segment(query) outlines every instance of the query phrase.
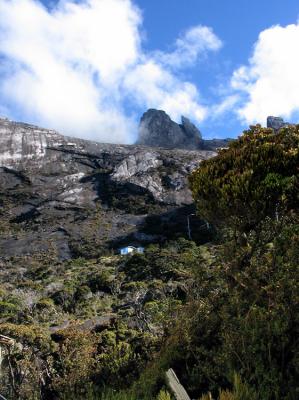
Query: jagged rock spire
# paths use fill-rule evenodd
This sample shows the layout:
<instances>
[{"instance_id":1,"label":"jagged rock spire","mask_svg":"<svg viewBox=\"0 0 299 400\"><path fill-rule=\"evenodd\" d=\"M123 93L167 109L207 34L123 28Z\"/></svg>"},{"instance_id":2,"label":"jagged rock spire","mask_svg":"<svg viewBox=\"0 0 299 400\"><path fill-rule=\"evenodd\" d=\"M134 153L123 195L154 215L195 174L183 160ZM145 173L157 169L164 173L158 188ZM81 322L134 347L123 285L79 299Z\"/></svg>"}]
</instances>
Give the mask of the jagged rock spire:
<instances>
[{"instance_id":1,"label":"jagged rock spire","mask_svg":"<svg viewBox=\"0 0 299 400\"><path fill-rule=\"evenodd\" d=\"M182 123L178 124L172 120L163 110L150 109L144 113L140 121L139 132L137 143L138 144L154 147L179 148L197 150L202 148L202 137L200 132L194 124L186 117L182 116Z\"/></svg>"}]
</instances>

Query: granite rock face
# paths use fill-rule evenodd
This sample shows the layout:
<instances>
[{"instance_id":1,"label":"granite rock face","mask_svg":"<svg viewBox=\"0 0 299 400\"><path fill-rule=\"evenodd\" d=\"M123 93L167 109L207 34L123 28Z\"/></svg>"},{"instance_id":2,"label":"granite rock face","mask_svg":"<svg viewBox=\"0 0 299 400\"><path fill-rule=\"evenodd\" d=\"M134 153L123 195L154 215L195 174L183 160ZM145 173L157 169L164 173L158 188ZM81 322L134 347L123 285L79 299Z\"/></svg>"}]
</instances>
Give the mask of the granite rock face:
<instances>
[{"instance_id":1,"label":"granite rock face","mask_svg":"<svg viewBox=\"0 0 299 400\"><path fill-rule=\"evenodd\" d=\"M195 125L187 118L183 116L181 118L181 124L180 126L183 131L184 131L186 138L190 138L190 140L194 142L195 146L201 146L202 137L201 133ZM199 142L198 140L199 137Z\"/></svg>"},{"instance_id":2,"label":"granite rock face","mask_svg":"<svg viewBox=\"0 0 299 400\"><path fill-rule=\"evenodd\" d=\"M2 224L0 235L0 257L8 257L52 252L58 259L65 259L80 255L84 251L93 251L104 246L113 246L116 241L126 241L127 236L153 241L153 236L142 230L149 215L162 215L166 220L169 212L173 213L193 203L187 181L188 174L200 164L201 160L214 156L215 152L206 150L194 151L175 149L170 150L154 147L104 144L62 136L57 132L0 118L0 216ZM186 131L190 133L193 129L188 120L182 120ZM172 128L173 124L171 120L163 117ZM182 128L178 127L181 135Z\"/></svg>"},{"instance_id":3,"label":"granite rock face","mask_svg":"<svg viewBox=\"0 0 299 400\"><path fill-rule=\"evenodd\" d=\"M279 117L269 116L267 118L267 128L271 128L277 131L283 127L289 125L289 123L284 121L283 118Z\"/></svg>"},{"instance_id":4,"label":"granite rock face","mask_svg":"<svg viewBox=\"0 0 299 400\"><path fill-rule=\"evenodd\" d=\"M191 150L198 150L202 148L202 140L200 131L186 117L182 117L182 123L178 124L172 120L163 110L150 109L144 113L141 119L139 129L139 135L137 143L143 145L155 147L190 149Z\"/></svg>"},{"instance_id":5,"label":"granite rock face","mask_svg":"<svg viewBox=\"0 0 299 400\"><path fill-rule=\"evenodd\" d=\"M174 149L170 151L142 146L103 144L75 138L66 137L54 131L49 130L26 124L0 119L0 167L13 170L26 175L32 184L37 185L43 184L42 193L46 193L50 187L53 192L53 186L60 190L57 195L58 201L65 201L79 205L93 204L96 197L96 193L90 194L90 188L86 183L86 178L93 170L102 170L113 183L131 183L149 191L156 200L164 201L165 196L169 197L171 191L161 185L161 170L171 162L173 170L181 175L182 180L201 160L216 154L209 151L191 152ZM186 202L190 202L189 192L186 188L185 194ZM186 123L187 129L192 130L192 123L190 129Z\"/></svg>"}]
</instances>

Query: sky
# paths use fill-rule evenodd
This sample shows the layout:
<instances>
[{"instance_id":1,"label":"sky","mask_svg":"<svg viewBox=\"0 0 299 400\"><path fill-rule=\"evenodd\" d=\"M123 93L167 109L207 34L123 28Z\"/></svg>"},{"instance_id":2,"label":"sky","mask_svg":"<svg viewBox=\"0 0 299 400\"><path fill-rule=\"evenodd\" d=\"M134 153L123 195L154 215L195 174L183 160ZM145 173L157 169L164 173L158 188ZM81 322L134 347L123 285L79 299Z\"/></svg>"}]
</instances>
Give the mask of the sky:
<instances>
[{"instance_id":1,"label":"sky","mask_svg":"<svg viewBox=\"0 0 299 400\"><path fill-rule=\"evenodd\" d=\"M0 0L0 116L57 130L68 135L112 143L135 143L140 117L149 108L163 109L178 123L183 114L197 125L205 138L222 137L236 137L251 124L260 123L265 126L267 115L280 116L291 122L299 122L299 0L59 0Z\"/></svg>"}]
</instances>

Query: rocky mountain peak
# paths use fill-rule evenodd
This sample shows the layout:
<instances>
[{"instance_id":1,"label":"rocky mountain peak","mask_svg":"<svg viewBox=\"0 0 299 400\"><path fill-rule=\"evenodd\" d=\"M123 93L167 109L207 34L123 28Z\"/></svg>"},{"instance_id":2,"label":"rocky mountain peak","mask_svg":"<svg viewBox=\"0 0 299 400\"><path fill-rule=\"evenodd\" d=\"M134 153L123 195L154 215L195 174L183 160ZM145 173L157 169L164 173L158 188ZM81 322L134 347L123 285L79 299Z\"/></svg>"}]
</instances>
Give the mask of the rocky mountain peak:
<instances>
[{"instance_id":1,"label":"rocky mountain peak","mask_svg":"<svg viewBox=\"0 0 299 400\"><path fill-rule=\"evenodd\" d=\"M267 128L271 128L277 131L283 127L291 124L288 124L290 123L284 121L283 118L279 117L272 116L268 116L267 119Z\"/></svg>"},{"instance_id":2,"label":"rocky mountain peak","mask_svg":"<svg viewBox=\"0 0 299 400\"><path fill-rule=\"evenodd\" d=\"M190 137L191 140L197 140L198 136L201 140L202 138L202 137L201 133L197 127L187 118L184 116L182 116L181 119L181 125L180 125L184 132L185 132L186 136Z\"/></svg>"},{"instance_id":3,"label":"rocky mountain peak","mask_svg":"<svg viewBox=\"0 0 299 400\"><path fill-rule=\"evenodd\" d=\"M140 144L153 147L176 148L195 150L202 149L202 139L200 131L197 128L189 119L183 116L181 124L178 124L172 120L163 110L150 109L144 113L141 119L139 127L139 134L137 143Z\"/></svg>"}]
</instances>

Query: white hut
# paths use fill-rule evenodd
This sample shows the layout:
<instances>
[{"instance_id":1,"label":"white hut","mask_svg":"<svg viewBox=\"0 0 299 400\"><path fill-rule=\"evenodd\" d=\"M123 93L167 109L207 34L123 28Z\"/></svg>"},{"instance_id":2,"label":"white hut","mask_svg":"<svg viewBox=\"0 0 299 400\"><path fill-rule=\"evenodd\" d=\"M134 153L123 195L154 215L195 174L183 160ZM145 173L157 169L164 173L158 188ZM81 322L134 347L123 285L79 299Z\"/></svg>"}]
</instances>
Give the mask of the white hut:
<instances>
[{"instance_id":1,"label":"white hut","mask_svg":"<svg viewBox=\"0 0 299 400\"><path fill-rule=\"evenodd\" d=\"M127 255L133 253L144 253L144 247L127 246L126 247L120 248L120 254L123 255Z\"/></svg>"}]
</instances>

